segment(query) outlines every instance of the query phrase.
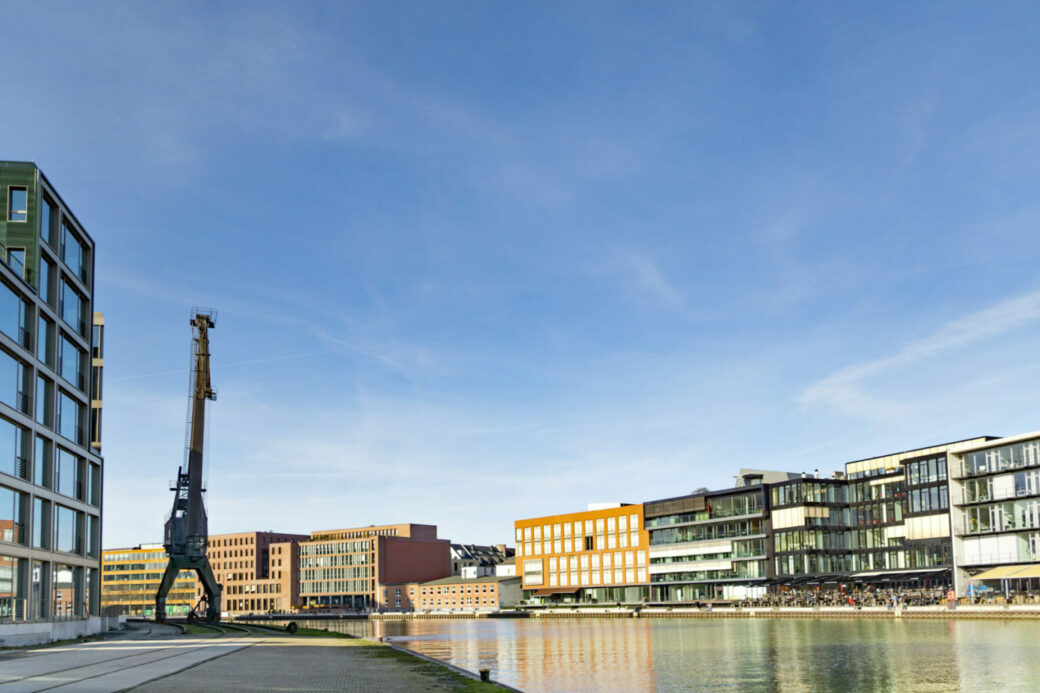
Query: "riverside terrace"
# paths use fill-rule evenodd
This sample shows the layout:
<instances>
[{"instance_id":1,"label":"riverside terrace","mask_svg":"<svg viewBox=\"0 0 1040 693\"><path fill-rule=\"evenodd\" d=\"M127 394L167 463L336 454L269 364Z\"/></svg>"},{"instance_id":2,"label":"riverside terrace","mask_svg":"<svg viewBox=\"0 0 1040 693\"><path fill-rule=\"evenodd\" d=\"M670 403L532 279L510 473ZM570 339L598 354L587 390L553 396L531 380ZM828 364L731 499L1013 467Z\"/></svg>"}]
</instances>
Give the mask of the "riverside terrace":
<instances>
[{"instance_id":1,"label":"riverside terrace","mask_svg":"<svg viewBox=\"0 0 1040 693\"><path fill-rule=\"evenodd\" d=\"M848 462L831 476L740 470L736 487L635 504L613 504L621 514L642 513L636 520L649 535L647 544L632 544L618 527L600 527L593 521L599 510L516 521L517 565L527 605L563 603L689 604L699 600L738 602L803 588L822 591L901 589L946 591L953 586L958 596L976 598L1000 592L1005 598L1040 596L1040 432L1002 439L984 436ZM634 580L615 568L630 563L637 568L646 560L646 579L638 569Z\"/></svg>"}]
</instances>

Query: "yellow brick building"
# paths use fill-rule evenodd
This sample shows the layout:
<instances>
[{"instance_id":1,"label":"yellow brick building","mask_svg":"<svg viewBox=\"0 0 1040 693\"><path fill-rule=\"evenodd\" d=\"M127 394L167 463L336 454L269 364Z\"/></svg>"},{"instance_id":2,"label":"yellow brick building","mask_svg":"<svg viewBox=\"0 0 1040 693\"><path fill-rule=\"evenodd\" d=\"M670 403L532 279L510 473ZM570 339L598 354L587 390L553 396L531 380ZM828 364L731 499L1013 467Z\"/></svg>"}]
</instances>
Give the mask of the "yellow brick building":
<instances>
[{"instance_id":1,"label":"yellow brick building","mask_svg":"<svg viewBox=\"0 0 1040 693\"><path fill-rule=\"evenodd\" d=\"M111 549L102 551L102 574L101 607L104 614L120 614L150 618L154 617L155 596L167 563L167 557L162 544L145 544L138 547ZM181 570L167 598L167 614L173 616L185 615L195 602L195 573Z\"/></svg>"}]
</instances>

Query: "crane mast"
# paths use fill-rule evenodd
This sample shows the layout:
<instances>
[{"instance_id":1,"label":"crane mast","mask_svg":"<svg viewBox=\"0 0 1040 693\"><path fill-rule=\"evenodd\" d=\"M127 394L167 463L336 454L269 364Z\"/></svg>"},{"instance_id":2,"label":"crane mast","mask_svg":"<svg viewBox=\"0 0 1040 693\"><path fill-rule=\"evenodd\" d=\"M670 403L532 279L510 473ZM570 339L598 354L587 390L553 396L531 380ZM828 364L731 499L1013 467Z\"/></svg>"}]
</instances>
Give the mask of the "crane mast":
<instances>
[{"instance_id":1,"label":"crane mast","mask_svg":"<svg viewBox=\"0 0 1040 693\"><path fill-rule=\"evenodd\" d=\"M215 314L196 310L190 319L193 330L193 357L190 430L189 438L187 468L179 467L176 484L170 489L175 492L172 512L164 527L164 546L169 559L156 596L155 617L157 621L165 621L166 611L165 606L166 598L181 570L192 570L196 572L202 585L207 606L205 617L208 622L218 621L221 614L221 586L216 580L206 553L208 542L208 522L203 500L203 456L206 400L216 400L216 394L211 385L210 374L208 329L215 327Z\"/></svg>"}]
</instances>

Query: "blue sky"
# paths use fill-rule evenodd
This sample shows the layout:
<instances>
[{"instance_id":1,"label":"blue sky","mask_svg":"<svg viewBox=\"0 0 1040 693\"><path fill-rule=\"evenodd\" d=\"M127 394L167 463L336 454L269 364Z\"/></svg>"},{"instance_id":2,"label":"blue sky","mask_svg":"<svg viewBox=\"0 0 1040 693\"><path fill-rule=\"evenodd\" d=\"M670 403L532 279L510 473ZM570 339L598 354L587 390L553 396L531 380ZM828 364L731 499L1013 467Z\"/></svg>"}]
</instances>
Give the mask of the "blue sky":
<instances>
[{"instance_id":1,"label":"blue sky","mask_svg":"<svg viewBox=\"0 0 1040 693\"><path fill-rule=\"evenodd\" d=\"M214 382L220 391L209 429L209 515L213 533L262 529L300 531L398 521L432 522L456 542L507 542L515 519L584 508L586 502L648 500L730 483L739 466L828 472L853 459L983 434L1011 434L1040 429L1040 234L1040 97L1037 10L1033 4L883 3L120 3L8 3L1 52L9 81L0 115L4 158L37 161L98 242L96 300L108 324L105 380L105 547L157 540L172 497L165 487L182 458L191 306L213 306L221 313L212 337Z\"/></svg>"}]
</instances>

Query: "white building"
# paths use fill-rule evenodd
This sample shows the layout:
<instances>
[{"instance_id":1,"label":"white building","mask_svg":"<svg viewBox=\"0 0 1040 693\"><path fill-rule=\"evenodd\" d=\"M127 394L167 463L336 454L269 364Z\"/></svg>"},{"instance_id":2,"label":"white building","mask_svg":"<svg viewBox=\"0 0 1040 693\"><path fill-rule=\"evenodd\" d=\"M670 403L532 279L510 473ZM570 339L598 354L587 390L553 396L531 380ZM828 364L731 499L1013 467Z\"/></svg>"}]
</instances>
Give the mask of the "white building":
<instances>
[{"instance_id":1,"label":"white building","mask_svg":"<svg viewBox=\"0 0 1040 693\"><path fill-rule=\"evenodd\" d=\"M1040 578L1040 431L981 443L950 453L950 490L953 533L954 573L955 588L960 595L966 594L971 579L988 580Z\"/></svg>"}]
</instances>

